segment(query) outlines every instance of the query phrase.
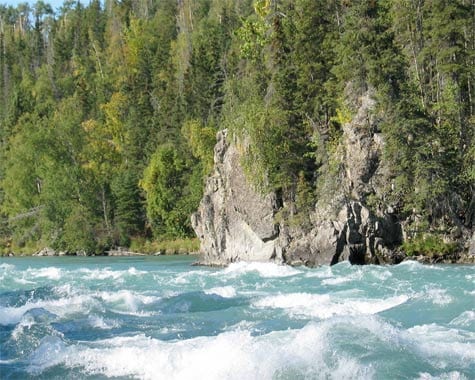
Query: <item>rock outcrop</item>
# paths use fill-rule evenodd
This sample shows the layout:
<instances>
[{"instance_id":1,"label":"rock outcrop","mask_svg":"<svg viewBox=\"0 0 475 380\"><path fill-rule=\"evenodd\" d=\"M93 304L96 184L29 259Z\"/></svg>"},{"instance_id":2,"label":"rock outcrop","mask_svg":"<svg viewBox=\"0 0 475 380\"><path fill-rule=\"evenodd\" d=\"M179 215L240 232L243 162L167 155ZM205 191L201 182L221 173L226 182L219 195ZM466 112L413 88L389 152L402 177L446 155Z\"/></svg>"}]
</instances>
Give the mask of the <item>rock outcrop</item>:
<instances>
[{"instance_id":1,"label":"rock outcrop","mask_svg":"<svg viewBox=\"0 0 475 380\"><path fill-rule=\"evenodd\" d=\"M475 232L474 232L470 241L469 247L469 251L468 254L475 257Z\"/></svg>"},{"instance_id":2,"label":"rock outcrop","mask_svg":"<svg viewBox=\"0 0 475 380\"><path fill-rule=\"evenodd\" d=\"M241 155L236 144L229 143L226 130L218 133L214 156L215 165L214 172L207 181L205 192L198 211L192 217L192 225L201 242L202 263L209 265L222 265L239 260L265 261L282 259L276 257L276 240L278 236L278 227L274 222L274 214L278 210L277 197L272 193L263 195L256 191L248 182L240 163Z\"/></svg>"},{"instance_id":3,"label":"rock outcrop","mask_svg":"<svg viewBox=\"0 0 475 380\"><path fill-rule=\"evenodd\" d=\"M364 96L353 100L351 106L356 112L351 121L343 124L343 133L333 161L338 163L337 173L319 180L323 184L305 228L287 218L275 217L285 204L276 193L262 194L255 190L246 177L241 165L243 150L238 141L232 141L225 130L218 133L214 156L215 165L213 174L208 178L204 195L198 210L192 217L192 225L201 242L201 263L208 265L224 265L238 260L253 261L268 261L310 266L336 263L347 259L354 264L377 263L397 263L405 258L396 248L403 242L403 226L392 207L375 200L384 198L389 176L382 157L384 142L379 127L372 94L369 90ZM469 250L475 254L475 234Z\"/></svg>"},{"instance_id":4,"label":"rock outcrop","mask_svg":"<svg viewBox=\"0 0 475 380\"><path fill-rule=\"evenodd\" d=\"M360 264L390 262L399 259L392 257L393 249L401 243L402 233L401 227L394 216L388 215L379 218L373 214L362 203L355 201L349 201L340 211L336 218L319 220L309 232L303 234L295 230L289 231L283 230L279 240L285 262L295 265L302 264L310 266L326 264L335 264L341 261L348 260L354 264Z\"/></svg>"}]
</instances>

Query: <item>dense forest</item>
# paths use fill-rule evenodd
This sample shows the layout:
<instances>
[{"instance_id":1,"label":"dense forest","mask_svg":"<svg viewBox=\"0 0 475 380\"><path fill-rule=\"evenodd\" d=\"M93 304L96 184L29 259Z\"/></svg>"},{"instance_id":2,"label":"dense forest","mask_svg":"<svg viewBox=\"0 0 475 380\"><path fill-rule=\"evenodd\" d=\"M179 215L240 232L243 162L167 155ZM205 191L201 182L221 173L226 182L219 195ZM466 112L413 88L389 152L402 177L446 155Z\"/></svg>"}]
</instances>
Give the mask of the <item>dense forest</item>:
<instances>
[{"instance_id":1,"label":"dense forest","mask_svg":"<svg viewBox=\"0 0 475 380\"><path fill-rule=\"evenodd\" d=\"M475 0L92 0L88 3L67 0L57 12L42 0L33 5L0 6L0 245L2 250L31 251L46 246L71 251L101 252L114 246L128 246L133 242L194 237L189 218L202 197L204 182L213 167L213 149L217 131L225 128L237 139L246 140L244 166L255 186L283 192L300 209L311 207L322 188L321 179L329 176L336 165L333 153L342 134L342 126L355 111L345 99L345 92L363 95L370 90L375 98L391 180L384 198L367 203L387 202L396 207L399 216L417 212L419 227L429 228L437 218L447 215L464 223L475 201Z\"/></svg>"}]
</instances>

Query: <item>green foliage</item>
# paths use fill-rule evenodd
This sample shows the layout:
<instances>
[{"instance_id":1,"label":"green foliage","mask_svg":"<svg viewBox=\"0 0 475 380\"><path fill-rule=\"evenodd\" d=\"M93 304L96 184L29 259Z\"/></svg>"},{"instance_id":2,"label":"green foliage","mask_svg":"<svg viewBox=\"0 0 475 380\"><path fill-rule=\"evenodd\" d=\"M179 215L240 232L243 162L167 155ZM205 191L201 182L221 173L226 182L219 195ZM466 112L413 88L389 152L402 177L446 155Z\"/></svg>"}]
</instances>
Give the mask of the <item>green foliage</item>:
<instances>
[{"instance_id":1,"label":"green foliage","mask_svg":"<svg viewBox=\"0 0 475 380\"><path fill-rule=\"evenodd\" d=\"M269 40L267 36L267 31L268 27L263 19L256 20L244 20L242 26L235 32L240 41L240 54L242 58L253 60L257 60L260 56L264 47L268 44Z\"/></svg>"},{"instance_id":2,"label":"green foliage","mask_svg":"<svg viewBox=\"0 0 475 380\"><path fill-rule=\"evenodd\" d=\"M185 161L180 157L180 153L171 145L160 145L152 156L149 164L144 171L143 178L140 184L146 195L147 217L153 231L156 236L165 235L171 237L181 237L186 236L189 225L189 214L181 201L184 184L184 177L187 169Z\"/></svg>"},{"instance_id":3,"label":"green foliage","mask_svg":"<svg viewBox=\"0 0 475 380\"><path fill-rule=\"evenodd\" d=\"M443 241L441 237L431 234L423 234L418 236L403 243L401 248L405 252L407 256L414 256L423 255L433 257L448 255L452 254L456 251L458 247L456 243L447 243Z\"/></svg>"},{"instance_id":4,"label":"green foliage","mask_svg":"<svg viewBox=\"0 0 475 380\"><path fill-rule=\"evenodd\" d=\"M216 140L216 129L210 126L202 126L198 120L190 120L185 122L182 128L182 133L186 139L190 147L193 156L200 161L203 167L203 175L207 175L211 172L213 165L213 151Z\"/></svg>"},{"instance_id":5,"label":"green foliage","mask_svg":"<svg viewBox=\"0 0 475 380\"><path fill-rule=\"evenodd\" d=\"M144 229L145 219L143 216L144 210L143 203L143 199L138 187L138 174L130 170L124 170L117 175L112 182L111 187L114 199L114 225L117 235L114 240L121 246L129 245L131 237L140 235Z\"/></svg>"},{"instance_id":6,"label":"green foliage","mask_svg":"<svg viewBox=\"0 0 475 380\"><path fill-rule=\"evenodd\" d=\"M195 238L188 238L186 239L160 240L149 241L151 240L137 239L133 239L130 245L130 247L133 252L137 252L151 254L155 254L157 253L170 255L179 254L189 254L198 253L200 245L199 239Z\"/></svg>"},{"instance_id":7,"label":"green foliage","mask_svg":"<svg viewBox=\"0 0 475 380\"><path fill-rule=\"evenodd\" d=\"M94 216L85 208L78 207L73 209L66 218L64 224L64 232L61 243L56 243L54 248L64 248L73 252L84 251L88 253L97 253L98 249L96 240L98 236L95 230L94 220Z\"/></svg>"},{"instance_id":8,"label":"green foliage","mask_svg":"<svg viewBox=\"0 0 475 380\"><path fill-rule=\"evenodd\" d=\"M42 1L35 6L0 7L0 237L2 245L24 250L49 245L71 250L87 249L96 252L116 244L126 245L138 239L190 238L193 234L189 219L202 195L205 177L211 172L216 130L228 128L243 155L243 165L250 180L263 190L280 190L293 216L304 215L318 196L331 196L339 184L342 171L342 126L356 116L362 95L373 93L378 107L371 116L379 121L370 133L382 133L390 183L377 201L390 202L402 218L413 212L422 216L428 227L445 217L470 214L475 180L475 91L473 9L470 2L385 0L373 1L256 0L106 1L92 0L89 4L67 1L56 14Z\"/></svg>"}]
</instances>

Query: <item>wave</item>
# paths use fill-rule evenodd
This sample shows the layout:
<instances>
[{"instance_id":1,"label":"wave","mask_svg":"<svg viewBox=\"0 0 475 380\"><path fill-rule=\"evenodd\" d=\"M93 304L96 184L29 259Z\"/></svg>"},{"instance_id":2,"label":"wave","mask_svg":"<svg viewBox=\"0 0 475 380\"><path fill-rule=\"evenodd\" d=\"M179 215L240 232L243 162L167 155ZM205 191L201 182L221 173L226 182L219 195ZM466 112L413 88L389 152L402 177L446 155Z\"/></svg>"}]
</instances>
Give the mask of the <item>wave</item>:
<instances>
[{"instance_id":1,"label":"wave","mask_svg":"<svg viewBox=\"0 0 475 380\"><path fill-rule=\"evenodd\" d=\"M426 372L420 373L418 380L469 380L469 378L463 374L457 371L451 371L453 372L443 373L444 374L434 376Z\"/></svg>"},{"instance_id":2,"label":"wave","mask_svg":"<svg viewBox=\"0 0 475 380\"><path fill-rule=\"evenodd\" d=\"M141 276L148 273L144 271L138 270L134 267L131 267L126 270L113 270L108 267L96 269L83 268L79 270L83 278L87 280L105 280L110 279L115 280L119 280L129 276Z\"/></svg>"},{"instance_id":3,"label":"wave","mask_svg":"<svg viewBox=\"0 0 475 380\"><path fill-rule=\"evenodd\" d=\"M340 315L353 315L376 314L400 305L406 302L410 298L404 295L381 299L370 300L338 299L333 298L328 294L291 293L272 296L268 296L254 302L253 306L257 308L264 308L283 309L293 316L306 318L309 317L325 319Z\"/></svg>"},{"instance_id":4,"label":"wave","mask_svg":"<svg viewBox=\"0 0 475 380\"><path fill-rule=\"evenodd\" d=\"M475 366L475 332L463 332L459 330L438 325L433 323L433 324L422 325L413 327L406 330L403 336L408 342L412 343L416 351L423 356L430 360L432 365L437 368L444 368L455 363L459 366L464 367Z\"/></svg>"},{"instance_id":5,"label":"wave","mask_svg":"<svg viewBox=\"0 0 475 380\"><path fill-rule=\"evenodd\" d=\"M0 325L10 325L19 323L25 313L33 309L43 309L62 318L79 313L84 313L96 308L100 308L100 304L94 298L89 295L77 295L71 297L49 300L37 300L28 302L21 306L17 307L0 307Z\"/></svg>"},{"instance_id":6,"label":"wave","mask_svg":"<svg viewBox=\"0 0 475 380\"><path fill-rule=\"evenodd\" d=\"M53 281L56 283L60 281L80 281L84 280L93 282L100 280L109 280L120 283L125 281L128 278L134 278L146 275L148 272L140 270L134 267L123 270L114 270L109 267L92 269L88 268L81 268L75 271L68 270L63 268L54 267L34 268L30 267L24 270L17 270L15 266L8 264L1 264L0 269L0 276L2 280L9 279L21 285L27 285L45 282L46 281Z\"/></svg>"},{"instance_id":7,"label":"wave","mask_svg":"<svg viewBox=\"0 0 475 380\"><path fill-rule=\"evenodd\" d=\"M236 263L231 263L228 267L217 273L219 276L223 275L231 276L235 277L250 273L257 273L260 277L264 278L287 277L294 276L303 272L290 266L276 264L272 263L250 262L238 262Z\"/></svg>"},{"instance_id":8,"label":"wave","mask_svg":"<svg viewBox=\"0 0 475 380\"><path fill-rule=\"evenodd\" d=\"M95 329L106 330L108 330L121 327L121 323L119 321L111 319L96 315L89 315L88 317L88 321L91 327Z\"/></svg>"},{"instance_id":9,"label":"wave","mask_svg":"<svg viewBox=\"0 0 475 380\"><path fill-rule=\"evenodd\" d=\"M465 311L455 318L449 323L451 325L463 327L471 327L475 332L475 311L471 310L467 311Z\"/></svg>"},{"instance_id":10,"label":"wave","mask_svg":"<svg viewBox=\"0 0 475 380\"><path fill-rule=\"evenodd\" d=\"M207 294L211 295L212 294L217 295L224 298L231 298L235 297L237 293L235 288L231 286L225 286L223 287L217 287L209 289L204 291L206 295Z\"/></svg>"},{"instance_id":11,"label":"wave","mask_svg":"<svg viewBox=\"0 0 475 380\"><path fill-rule=\"evenodd\" d=\"M210 273L209 271L201 270L191 270L186 272L178 274L171 279L171 283L178 285L185 285L190 284L195 280L202 281L203 277L207 277ZM163 278L159 278L160 282L163 281Z\"/></svg>"},{"instance_id":12,"label":"wave","mask_svg":"<svg viewBox=\"0 0 475 380\"><path fill-rule=\"evenodd\" d=\"M0 306L0 325L11 325L19 323L25 314L34 309L43 309L55 315L60 319L64 319L76 315L87 315L94 312L104 312L106 308L117 313L143 316L152 314L151 312L147 312L142 309L158 301L162 297L146 295L127 290L121 290L112 292L104 291L90 291L80 288L76 288L68 284L48 289L42 292L44 299L38 299L38 295L33 290L27 293L32 295L22 306L10 306L4 307Z\"/></svg>"},{"instance_id":13,"label":"wave","mask_svg":"<svg viewBox=\"0 0 475 380\"><path fill-rule=\"evenodd\" d=\"M47 268L32 269L28 269L28 271L31 275L32 277L37 278L47 278L51 280L60 280L62 277L63 273L62 269L55 267L45 267Z\"/></svg>"},{"instance_id":14,"label":"wave","mask_svg":"<svg viewBox=\"0 0 475 380\"><path fill-rule=\"evenodd\" d=\"M322 285L337 285L349 282L353 280L352 278L348 277L332 277L334 278L329 278L322 281Z\"/></svg>"},{"instance_id":15,"label":"wave","mask_svg":"<svg viewBox=\"0 0 475 380\"><path fill-rule=\"evenodd\" d=\"M426 291L426 298L430 300L433 304L438 305L447 305L453 302L453 298L449 295L448 295L446 290L445 289L435 288L431 288Z\"/></svg>"},{"instance_id":16,"label":"wave","mask_svg":"<svg viewBox=\"0 0 475 380\"><path fill-rule=\"evenodd\" d=\"M165 341L142 334L128 337L117 337L91 342L69 344L59 336L46 336L37 348L28 358L28 372L32 375L40 375L54 367L62 367L70 371L79 371L84 376L129 377L144 379L156 379L158 374L167 380L195 378L220 379L291 379L302 378L325 379L375 379L379 364L368 362L364 358L381 350L386 352L385 361L393 362L391 354L400 355L417 363L429 360L434 368L445 369L444 360L455 361L459 367L468 369L474 358L473 344L465 341L471 339L437 325L425 325L405 330L394 326L375 316L335 318L321 322L310 322L300 329L277 331L262 335L253 335L248 324L238 324L234 330L224 332L216 336L204 336L183 340ZM419 372L419 380L469 379L461 371L435 373ZM350 353L343 347L337 349L339 342L351 346L352 335L348 335L348 330L362 339L361 350Z\"/></svg>"},{"instance_id":17,"label":"wave","mask_svg":"<svg viewBox=\"0 0 475 380\"><path fill-rule=\"evenodd\" d=\"M226 332L210 337L201 337L180 341L167 342L151 338L143 334L130 337L118 337L87 344L68 345L59 338L47 337L30 358L28 370L32 375L37 375L55 366L60 365L69 368L82 368L87 375L114 377L134 377L144 379L156 379L158 374L165 379L188 379L195 378L218 379L270 379L274 378L287 379L303 378L330 379L371 379L375 374L371 366L360 363L358 359L349 357L344 354L336 355L326 337L326 330L321 326L311 323L302 329L278 332L253 337L247 329Z\"/></svg>"},{"instance_id":18,"label":"wave","mask_svg":"<svg viewBox=\"0 0 475 380\"><path fill-rule=\"evenodd\" d=\"M6 263L2 263L1 265L0 263L0 269L4 271L10 271L15 269L16 268L15 265Z\"/></svg>"}]
</instances>

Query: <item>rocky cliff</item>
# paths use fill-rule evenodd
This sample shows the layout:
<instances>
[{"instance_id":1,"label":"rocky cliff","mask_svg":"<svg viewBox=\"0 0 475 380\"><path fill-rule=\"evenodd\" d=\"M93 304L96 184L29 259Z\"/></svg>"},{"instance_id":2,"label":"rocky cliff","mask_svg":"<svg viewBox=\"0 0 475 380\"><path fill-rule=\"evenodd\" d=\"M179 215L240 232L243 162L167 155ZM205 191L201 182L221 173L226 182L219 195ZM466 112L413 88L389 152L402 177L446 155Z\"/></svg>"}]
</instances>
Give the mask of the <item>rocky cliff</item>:
<instances>
[{"instance_id":1,"label":"rocky cliff","mask_svg":"<svg viewBox=\"0 0 475 380\"><path fill-rule=\"evenodd\" d=\"M192 224L201 242L201 263L208 265L222 265L239 260L252 261L272 261L297 265L309 265L334 264L345 259L355 264L376 263L397 263L405 257L398 249L404 239L404 221L400 220L391 206L374 200L382 199L390 181L383 157L384 140L380 132L378 117L374 111L375 102L370 91L353 102L352 107L356 111L350 122L343 123L343 132L339 145L331 159L337 163L337 169L321 179L321 188L313 210L309 213L307 224L295 223L289 214L280 215L285 206L282 196L275 193L261 194L249 182L241 166L243 150L239 141L233 141L225 130L218 133L214 156L214 171L207 181L205 193L198 210L192 217ZM475 257L475 233L465 245L468 249L470 257Z\"/></svg>"},{"instance_id":2,"label":"rocky cliff","mask_svg":"<svg viewBox=\"0 0 475 380\"><path fill-rule=\"evenodd\" d=\"M278 226L274 221L274 216L279 207L275 193L264 195L256 191L249 183L240 164L241 156L236 144L232 144L228 140L226 131L220 131L217 136L218 141L215 147L214 159L215 165L213 174L208 178L204 195L198 211L192 217L192 225L201 242L202 262L209 265L220 265L239 260L262 261L275 260L282 261L282 257L276 257L276 244L279 233Z\"/></svg>"}]
</instances>

